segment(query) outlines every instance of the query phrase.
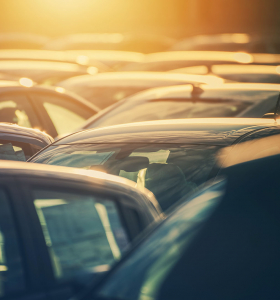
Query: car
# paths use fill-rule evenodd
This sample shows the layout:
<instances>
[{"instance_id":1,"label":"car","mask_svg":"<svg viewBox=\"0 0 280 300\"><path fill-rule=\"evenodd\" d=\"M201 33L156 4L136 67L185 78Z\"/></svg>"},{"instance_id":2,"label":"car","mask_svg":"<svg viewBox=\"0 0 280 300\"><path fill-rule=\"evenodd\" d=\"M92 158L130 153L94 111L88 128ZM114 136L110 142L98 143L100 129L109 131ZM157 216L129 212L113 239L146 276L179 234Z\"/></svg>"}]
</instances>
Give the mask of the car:
<instances>
[{"instance_id":1,"label":"car","mask_svg":"<svg viewBox=\"0 0 280 300\"><path fill-rule=\"evenodd\" d=\"M190 118L219 117L246 117L261 118L266 114L274 112L280 89L280 85L274 84L229 83L218 85L184 85L169 87L156 88L141 92L137 94L122 100L97 114L84 123L80 128L81 130L127 123L157 120Z\"/></svg>"},{"instance_id":2,"label":"car","mask_svg":"<svg viewBox=\"0 0 280 300\"><path fill-rule=\"evenodd\" d=\"M187 38L177 42L169 50L176 51L187 51L185 50L194 51L239 51L253 53L265 53L280 54L280 42L279 35L265 34L258 35L254 34L238 33L233 33L231 34L223 34L203 35L199 35Z\"/></svg>"},{"instance_id":3,"label":"car","mask_svg":"<svg viewBox=\"0 0 280 300\"><path fill-rule=\"evenodd\" d=\"M255 64L280 65L280 54L252 54L240 52L211 51L167 51L157 53L147 54L144 61L132 63L125 66L119 69L119 71L168 71L180 68L204 65L210 68L212 65L221 64Z\"/></svg>"},{"instance_id":4,"label":"car","mask_svg":"<svg viewBox=\"0 0 280 300\"><path fill-rule=\"evenodd\" d=\"M255 160L243 161L226 168L220 173L220 178L213 182L192 197L184 200L178 208L154 229L149 231L121 261L115 265L99 284L94 285L83 294L74 299L110 300L115 299L123 300L148 299L164 300L171 299L243 300L252 299L262 300L267 299L279 299L280 295L279 278L279 271L280 265L278 257L280 242L279 234L280 226L279 216L280 208L278 183L280 179L278 167L280 163L279 135L274 137L274 143L270 144L279 149L271 156L267 153Z\"/></svg>"},{"instance_id":5,"label":"car","mask_svg":"<svg viewBox=\"0 0 280 300\"><path fill-rule=\"evenodd\" d=\"M93 59L89 60L87 57L79 55L79 53L71 53L64 51L40 50L34 50L10 49L8 50L4 49L0 49L0 61L4 60L13 61L35 61L42 62L40 61L46 62L69 63L87 66L95 66L98 70L102 72L110 70L110 68L100 62Z\"/></svg>"},{"instance_id":6,"label":"car","mask_svg":"<svg viewBox=\"0 0 280 300\"><path fill-rule=\"evenodd\" d=\"M0 60L0 72L9 76L18 77L26 77L31 79L38 84L53 85L58 82L66 79L70 77L75 76L89 74L94 74L98 73L98 69L96 67L92 66L89 67L75 63L66 62L50 61L28 60Z\"/></svg>"},{"instance_id":7,"label":"car","mask_svg":"<svg viewBox=\"0 0 280 300\"><path fill-rule=\"evenodd\" d=\"M0 262L1 274L1 296L16 299L38 299L59 298L65 300L107 270L112 262L119 259L134 240L143 230L154 223L162 220L162 214L154 197L151 192L144 190L140 191L128 180L98 172L34 164L24 162L0 161L0 202L1 258Z\"/></svg>"},{"instance_id":8,"label":"car","mask_svg":"<svg viewBox=\"0 0 280 300\"><path fill-rule=\"evenodd\" d=\"M120 68L124 67L129 64L134 63L139 63L144 61L145 57L143 53L138 52L126 51L104 50L70 50L65 52L69 60L74 60L80 63L84 63L95 66L97 62L102 65L102 69L98 66L98 68L101 72L114 71L118 70Z\"/></svg>"},{"instance_id":9,"label":"car","mask_svg":"<svg viewBox=\"0 0 280 300\"><path fill-rule=\"evenodd\" d=\"M188 67L174 70L170 71L172 73L192 74L199 75L214 75L218 76L222 78L227 82L239 82L262 83L280 83L280 66L258 65L249 65L233 64L231 65L212 65L210 68L205 66Z\"/></svg>"},{"instance_id":10,"label":"car","mask_svg":"<svg viewBox=\"0 0 280 300\"><path fill-rule=\"evenodd\" d=\"M179 74L175 74L160 72L109 72L93 75L86 75L76 76L57 83L57 85L77 94L81 96L90 102L102 109L124 98L144 90L155 87L180 85L188 83L192 83L194 84L201 83L214 84L218 85L224 82L224 80L216 76L211 76Z\"/></svg>"},{"instance_id":11,"label":"car","mask_svg":"<svg viewBox=\"0 0 280 300\"><path fill-rule=\"evenodd\" d=\"M0 160L6 160L25 161L27 160L41 149L54 142L53 138L47 134L38 130L27 128L21 127L15 124L4 123L0 123Z\"/></svg>"},{"instance_id":12,"label":"car","mask_svg":"<svg viewBox=\"0 0 280 300\"><path fill-rule=\"evenodd\" d=\"M166 212L173 207L182 196L192 193L209 179L215 177L220 168L217 167L216 154L225 147L262 136L271 136L280 133L279 121L270 119L222 118L206 119L189 119L143 122L119 125L74 133L59 140L36 154L28 162L67 166L102 171L106 173L120 176L134 181L139 189L144 187L150 190L156 197L162 210Z\"/></svg>"},{"instance_id":13,"label":"car","mask_svg":"<svg viewBox=\"0 0 280 300\"><path fill-rule=\"evenodd\" d=\"M39 49L46 44L49 40L49 38L43 35L31 33L17 32L9 32L3 33L3 31L0 35L0 49Z\"/></svg>"},{"instance_id":14,"label":"car","mask_svg":"<svg viewBox=\"0 0 280 300\"><path fill-rule=\"evenodd\" d=\"M102 50L125 51L133 51L145 53L150 53L158 51L165 51L169 48L175 43L174 39L162 35L152 34L136 34L108 33L78 33L76 34L72 34L59 37L51 40L45 44L44 49L53 50Z\"/></svg>"},{"instance_id":15,"label":"car","mask_svg":"<svg viewBox=\"0 0 280 300\"><path fill-rule=\"evenodd\" d=\"M73 129L74 130L80 126L89 118L95 114L99 109L95 106L81 97L66 91L62 88L46 87L33 85L32 79L22 78L18 82L14 81L0 81L0 122L16 123L21 126L38 129L44 131L53 137L66 133Z\"/></svg>"}]
</instances>

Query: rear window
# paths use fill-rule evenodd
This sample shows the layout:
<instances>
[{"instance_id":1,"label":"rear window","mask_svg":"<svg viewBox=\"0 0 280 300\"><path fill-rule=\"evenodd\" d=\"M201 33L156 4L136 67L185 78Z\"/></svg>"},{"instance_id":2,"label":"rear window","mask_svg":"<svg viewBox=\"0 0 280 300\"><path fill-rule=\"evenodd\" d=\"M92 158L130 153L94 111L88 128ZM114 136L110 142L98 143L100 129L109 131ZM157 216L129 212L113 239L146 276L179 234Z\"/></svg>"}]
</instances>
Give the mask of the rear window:
<instances>
[{"instance_id":1,"label":"rear window","mask_svg":"<svg viewBox=\"0 0 280 300\"><path fill-rule=\"evenodd\" d=\"M4 140L0 140L0 160L25 161L27 160L42 148L38 146L31 144L19 142Z\"/></svg>"},{"instance_id":2,"label":"rear window","mask_svg":"<svg viewBox=\"0 0 280 300\"><path fill-rule=\"evenodd\" d=\"M145 89L145 87L117 86L92 86L84 84L61 84L61 86L81 96L97 106L102 109L106 107L115 103L124 98L132 95Z\"/></svg>"},{"instance_id":3,"label":"rear window","mask_svg":"<svg viewBox=\"0 0 280 300\"><path fill-rule=\"evenodd\" d=\"M199 118L232 117L236 116L247 108L251 104L241 101L226 101L212 100L198 101L172 99L168 100L157 100L138 103L128 101L116 108L88 126L88 128L99 127L121 124L134 122L138 122L156 120L158 120L192 118Z\"/></svg>"}]
</instances>

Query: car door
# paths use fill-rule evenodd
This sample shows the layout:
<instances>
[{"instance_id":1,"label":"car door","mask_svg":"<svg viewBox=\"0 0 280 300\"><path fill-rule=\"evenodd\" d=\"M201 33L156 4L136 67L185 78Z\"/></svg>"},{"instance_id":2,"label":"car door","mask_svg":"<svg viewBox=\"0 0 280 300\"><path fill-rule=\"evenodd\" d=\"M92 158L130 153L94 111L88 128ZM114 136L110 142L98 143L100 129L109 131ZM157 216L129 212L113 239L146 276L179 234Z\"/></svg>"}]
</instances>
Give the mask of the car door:
<instances>
[{"instance_id":1,"label":"car door","mask_svg":"<svg viewBox=\"0 0 280 300\"><path fill-rule=\"evenodd\" d=\"M28 217L24 205L24 196L22 195L16 182L12 177L5 175L0 177L0 299L3 300L7 299L12 300L42 300L46 299L46 295L38 263L34 245L27 222Z\"/></svg>"},{"instance_id":2,"label":"car door","mask_svg":"<svg viewBox=\"0 0 280 300\"><path fill-rule=\"evenodd\" d=\"M74 131L79 127L88 119L92 116L95 112L81 102L77 101L74 99L64 95L60 95L52 93L44 92L29 92L29 96L39 115L46 130L51 136L55 137L58 135L62 135L70 133Z\"/></svg>"},{"instance_id":3,"label":"car door","mask_svg":"<svg viewBox=\"0 0 280 300\"><path fill-rule=\"evenodd\" d=\"M67 299L72 295L85 287L94 280L97 280L102 272L107 271L110 264L119 259L127 248L135 233L141 226L137 210L132 205L126 209L130 209L130 218L124 217L128 212L124 208L117 194L101 188L94 188L90 185L60 180L34 178L34 183L26 179L21 179L21 184L25 194L29 200L26 204L30 215L29 222L33 229L32 233L40 250L40 265L45 277L45 287L48 291L48 299ZM129 231L128 226L134 227ZM130 221L133 225L128 224Z\"/></svg>"},{"instance_id":4,"label":"car door","mask_svg":"<svg viewBox=\"0 0 280 300\"><path fill-rule=\"evenodd\" d=\"M42 125L39 121L38 117L27 96L25 92L8 92L0 94L0 122L17 123L19 126L42 129Z\"/></svg>"}]
</instances>

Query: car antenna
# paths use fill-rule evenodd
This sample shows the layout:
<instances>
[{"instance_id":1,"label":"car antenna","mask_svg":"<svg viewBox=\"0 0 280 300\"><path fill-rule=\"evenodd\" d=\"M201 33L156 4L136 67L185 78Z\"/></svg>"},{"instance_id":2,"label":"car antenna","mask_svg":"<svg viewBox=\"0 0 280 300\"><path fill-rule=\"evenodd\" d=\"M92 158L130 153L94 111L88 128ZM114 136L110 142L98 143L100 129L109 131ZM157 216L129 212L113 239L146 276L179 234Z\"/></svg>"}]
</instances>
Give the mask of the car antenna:
<instances>
[{"instance_id":1,"label":"car antenna","mask_svg":"<svg viewBox=\"0 0 280 300\"><path fill-rule=\"evenodd\" d=\"M276 121L279 116L278 114L278 110L280 102L280 92L278 98L276 105L274 113L274 120Z\"/></svg>"},{"instance_id":2,"label":"car antenna","mask_svg":"<svg viewBox=\"0 0 280 300\"><path fill-rule=\"evenodd\" d=\"M207 70L207 74L211 74L212 72L212 65L208 65L206 66Z\"/></svg>"},{"instance_id":3,"label":"car antenna","mask_svg":"<svg viewBox=\"0 0 280 300\"><path fill-rule=\"evenodd\" d=\"M193 88L191 94L192 97L198 96L202 94L204 91L204 90L195 84L191 84ZM280 98L280 95L279 96Z\"/></svg>"}]
</instances>

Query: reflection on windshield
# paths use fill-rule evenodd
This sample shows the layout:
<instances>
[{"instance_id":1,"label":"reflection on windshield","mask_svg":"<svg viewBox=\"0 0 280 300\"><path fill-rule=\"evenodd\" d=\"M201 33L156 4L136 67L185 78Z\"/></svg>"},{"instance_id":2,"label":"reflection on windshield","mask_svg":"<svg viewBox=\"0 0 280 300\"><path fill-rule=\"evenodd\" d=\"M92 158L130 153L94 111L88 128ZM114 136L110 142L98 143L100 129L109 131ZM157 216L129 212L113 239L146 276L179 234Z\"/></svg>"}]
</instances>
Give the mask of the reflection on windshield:
<instances>
[{"instance_id":1,"label":"reflection on windshield","mask_svg":"<svg viewBox=\"0 0 280 300\"><path fill-rule=\"evenodd\" d=\"M132 300L152 300L157 299L157 296L165 279L185 252L187 247L191 244L194 237L198 235L200 230L205 222L210 216L219 204L224 192L226 181L224 180L199 193L196 197L180 208L171 216L134 251L111 275L106 281L97 294L107 299L114 298Z\"/></svg>"},{"instance_id":2,"label":"reflection on windshield","mask_svg":"<svg viewBox=\"0 0 280 300\"><path fill-rule=\"evenodd\" d=\"M96 170L123 177L134 181L139 189L146 188L153 192L163 210L167 210L171 206L187 194L196 190L197 186L203 184L208 178L215 164L215 154L220 148L216 146L196 145L166 144L106 144L98 145L81 145L69 146L63 145L56 147L49 148L39 156L33 160L33 162Z\"/></svg>"}]
</instances>

